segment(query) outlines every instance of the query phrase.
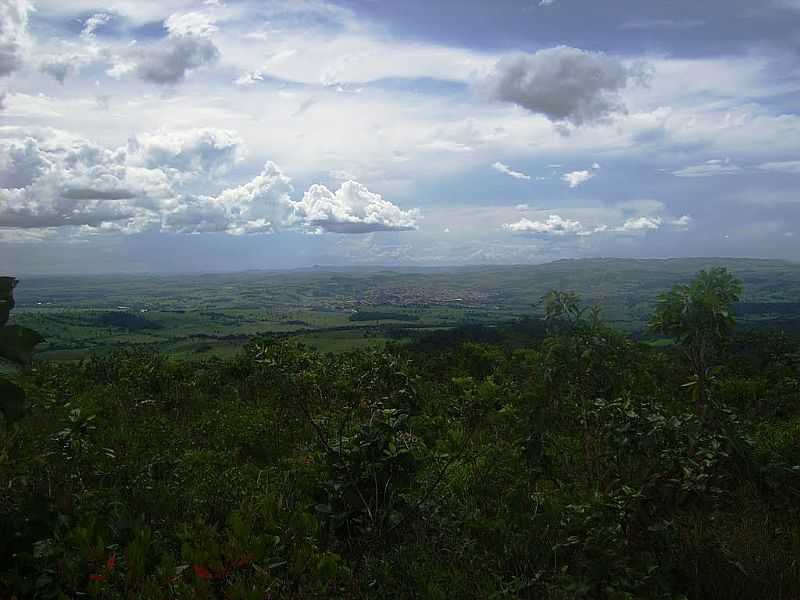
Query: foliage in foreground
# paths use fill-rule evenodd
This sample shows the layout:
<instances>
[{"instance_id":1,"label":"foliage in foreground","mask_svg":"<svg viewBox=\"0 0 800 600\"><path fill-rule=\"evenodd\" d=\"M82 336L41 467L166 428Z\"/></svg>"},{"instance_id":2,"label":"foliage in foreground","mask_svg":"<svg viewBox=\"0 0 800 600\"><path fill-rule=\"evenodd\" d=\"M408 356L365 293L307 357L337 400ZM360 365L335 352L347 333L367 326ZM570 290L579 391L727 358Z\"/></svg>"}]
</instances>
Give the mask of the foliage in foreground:
<instances>
[{"instance_id":1,"label":"foliage in foreground","mask_svg":"<svg viewBox=\"0 0 800 600\"><path fill-rule=\"evenodd\" d=\"M585 313L572 295L550 295L547 334L531 337L525 345L463 340L327 356L290 343L253 341L235 360L192 363L170 361L162 355L131 352L94 357L75 366L41 364L20 379L27 393L27 413L0 428L0 597L71 598L83 594L97 598L351 598L384 597L449 598L797 598L800 594L800 523L795 515L800 492L800 346L783 336L755 334L718 345L704 409L699 412L682 386L694 372L678 348L657 349L634 342L605 326L595 313Z\"/></svg>"}]
</instances>

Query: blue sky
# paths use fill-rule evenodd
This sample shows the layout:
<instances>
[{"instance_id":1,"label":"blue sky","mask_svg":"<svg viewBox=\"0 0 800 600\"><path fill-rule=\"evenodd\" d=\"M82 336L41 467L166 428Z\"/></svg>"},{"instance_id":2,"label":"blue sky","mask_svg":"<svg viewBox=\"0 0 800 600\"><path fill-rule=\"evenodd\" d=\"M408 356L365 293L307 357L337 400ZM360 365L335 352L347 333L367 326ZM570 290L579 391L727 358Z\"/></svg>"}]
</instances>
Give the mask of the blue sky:
<instances>
[{"instance_id":1,"label":"blue sky","mask_svg":"<svg viewBox=\"0 0 800 600\"><path fill-rule=\"evenodd\" d=\"M800 259L800 0L725 1L453 0L339 0L161 0L0 0L0 270L12 273L190 271L301 267L311 265L440 265L532 263L567 257L749 256Z\"/></svg>"}]
</instances>

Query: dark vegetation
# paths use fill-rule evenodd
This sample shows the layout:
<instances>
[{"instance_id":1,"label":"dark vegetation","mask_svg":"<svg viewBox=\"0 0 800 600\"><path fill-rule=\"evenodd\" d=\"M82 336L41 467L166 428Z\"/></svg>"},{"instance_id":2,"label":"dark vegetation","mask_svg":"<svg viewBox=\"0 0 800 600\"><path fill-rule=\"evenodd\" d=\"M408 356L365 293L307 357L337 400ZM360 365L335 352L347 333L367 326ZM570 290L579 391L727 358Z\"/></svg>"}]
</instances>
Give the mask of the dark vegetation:
<instances>
[{"instance_id":1,"label":"dark vegetation","mask_svg":"<svg viewBox=\"0 0 800 600\"><path fill-rule=\"evenodd\" d=\"M124 329L130 331L138 331L152 329L159 329L163 326L142 316L127 312L119 311L103 312L97 318L97 325L100 327L112 327Z\"/></svg>"},{"instance_id":2,"label":"dark vegetation","mask_svg":"<svg viewBox=\"0 0 800 600\"><path fill-rule=\"evenodd\" d=\"M371 321L386 320L409 321L419 321L420 317L416 315L404 313L396 312L364 311L357 311L350 316L349 321Z\"/></svg>"},{"instance_id":3,"label":"dark vegetation","mask_svg":"<svg viewBox=\"0 0 800 600\"><path fill-rule=\"evenodd\" d=\"M573 292L548 292L540 306L544 318L415 334L411 342L390 344L386 349L323 354L288 340L255 338L234 358L187 362L143 350L115 351L70 364L39 362L13 377L27 397L0 422L0 598L408 598L797 599L800 591L800 340L777 329L734 327L732 304L740 295L739 284L725 270L712 270L662 295L652 311L651 328L670 344L640 342L610 326Z\"/></svg>"}]
</instances>

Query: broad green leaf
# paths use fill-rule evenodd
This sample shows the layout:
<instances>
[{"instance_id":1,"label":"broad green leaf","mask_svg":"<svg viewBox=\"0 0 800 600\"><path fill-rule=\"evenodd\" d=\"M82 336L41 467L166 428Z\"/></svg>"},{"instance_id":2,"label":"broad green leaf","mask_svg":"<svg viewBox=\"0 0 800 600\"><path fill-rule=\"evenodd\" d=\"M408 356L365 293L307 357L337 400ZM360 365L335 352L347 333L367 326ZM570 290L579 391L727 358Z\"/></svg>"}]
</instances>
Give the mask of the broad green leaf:
<instances>
[{"instance_id":1,"label":"broad green leaf","mask_svg":"<svg viewBox=\"0 0 800 600\"><path fill-rule=\"evenodd\" d=\"M41 335L34 331L25 327L13 325L0 328L0 358L4 358L22 364L26 364L31 361L35 345L45 341Z\"/></svg>"},{"instance_id":2,"label":"broad green leaf","mask_svg":"<svg viewBox=\"0 0 800 600\"><path fill-rule=\"evenodd\" d=\"M3 326L7 321L11 310L14 306L13 294L13 290L17 283L17 279L10 277L0 277L0 326Z\"/></svg>"},{"instance_id":3,"label":"broad green leaf","mask_svg":"<svg viewBox=\"0 0 800 600\"><path fill-rule=\"evenodd\" d=\"M23 416L25 395L24 390L12 382L0 376L0 410L8 422L12 422L17 420Z\"/></svg>"}]
</instances>

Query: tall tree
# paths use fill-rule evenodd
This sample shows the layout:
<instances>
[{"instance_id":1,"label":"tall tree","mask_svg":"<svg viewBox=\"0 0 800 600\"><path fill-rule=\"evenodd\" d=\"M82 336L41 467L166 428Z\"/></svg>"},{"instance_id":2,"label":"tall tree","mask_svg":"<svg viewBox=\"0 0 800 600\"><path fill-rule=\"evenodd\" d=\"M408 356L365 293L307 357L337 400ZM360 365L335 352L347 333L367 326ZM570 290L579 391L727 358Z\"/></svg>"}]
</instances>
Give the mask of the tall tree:
<instances>
[{"instance_id":1,"label":"tall tree","mask_svg":"<svg viewBox=\"0 0 800 600\"><path fill-rule=\"evenodd\" d=\"M696 400L701 411L705 411L709 370L724 341L728 338L735 323L732 305L740 299L741 283L725 268L717 267L697 274L694 280L688 284L676 285L669 291L659 296L655 312L650 323L652 330L673 338L682 349L693 372L693 381L689 383L694 387Z\"/></svg>"}]
</instances>

